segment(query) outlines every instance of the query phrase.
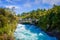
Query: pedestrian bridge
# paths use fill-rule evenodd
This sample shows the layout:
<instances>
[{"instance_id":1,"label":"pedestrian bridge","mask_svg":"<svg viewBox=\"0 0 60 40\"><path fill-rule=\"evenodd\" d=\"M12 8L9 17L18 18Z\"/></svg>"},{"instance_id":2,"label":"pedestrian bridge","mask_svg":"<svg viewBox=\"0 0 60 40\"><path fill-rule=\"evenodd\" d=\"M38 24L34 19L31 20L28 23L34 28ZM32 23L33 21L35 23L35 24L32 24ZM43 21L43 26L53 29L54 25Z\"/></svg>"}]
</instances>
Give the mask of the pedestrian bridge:
<instances>
[{"instance_id":1,"label":"pedestrian bridge","mask_svg":"<svg viewBox=\"0 0 60 40\"><path fill-rule=\"evenodd\" d=\"M38 20L36 19L20 19L19 22L21 24L29 23L30 24L36 24Z\"/></svg>"}]
</instances>

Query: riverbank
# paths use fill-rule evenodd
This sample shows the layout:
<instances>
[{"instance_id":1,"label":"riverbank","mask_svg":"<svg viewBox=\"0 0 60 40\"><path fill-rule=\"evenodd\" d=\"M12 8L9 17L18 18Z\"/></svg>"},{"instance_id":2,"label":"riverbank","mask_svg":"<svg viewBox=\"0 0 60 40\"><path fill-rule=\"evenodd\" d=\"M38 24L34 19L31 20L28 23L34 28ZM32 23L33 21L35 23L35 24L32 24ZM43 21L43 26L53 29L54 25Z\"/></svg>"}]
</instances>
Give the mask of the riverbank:
<instances>
[{"instance_id":1,"label":"riverbank","mask_svg":"<svg viewBox=\"0 0 60 40\"><path fill-rule=\"evenodd\" d=\"M0 35L0 40L14 40L14 37L12 35L8 36L7 34L2 34L4 35Z\"/></svg>"},{"instance_id":2,"label":"riverbank","mask_svg":"<svg viewBox=\"0 0 60 40\"><path fill-rule=\"evenodd\" d=\"M14 31L16 30L17 22L14 27L13 25L11 26L8 28L11 29L9 28L12 27L12 28L8 33L4 32L3 34L0 34L0 40L14 40L15 39L14 36Z\"/></svg>"},{"instance_id":3,"label":"riverbank","mask_svg":"<svg viewBox=\"0 0 60 40\"><path fill-rule=\"evenodd\" d=\"M55 32L57 33L51 32L45 32L50 36L55 37L59 40L60 40L60 32Z\"/></svg>"},{"instance_id":4,"label":"riverbank","mask_svg":"<svg viewBox=\"0 0 60 40\"><path fill-rule=\"evenodd\" d=\"M15 14L16 13L11 10L6 8L0 8L0 40L6 40L4 39L9 40L10 40L10 38L13 40L12 37L13 39L13 34L16 28L18 19L17 15Z\"/></svg>"},{"instance_id":5,"label":"riverbank","mask_svg":"<svg viewBox=\"0 0 60 40\"><path fill-rule=\"evenodd\" d=\"M47 30L46 31L42 29L45 33L48 33L46 34L52 37L55 37L59 40L60 40L60 32L55 31L51 31ZM34 24L37 26L39 25Z\"/></svg>"}]
</instances>

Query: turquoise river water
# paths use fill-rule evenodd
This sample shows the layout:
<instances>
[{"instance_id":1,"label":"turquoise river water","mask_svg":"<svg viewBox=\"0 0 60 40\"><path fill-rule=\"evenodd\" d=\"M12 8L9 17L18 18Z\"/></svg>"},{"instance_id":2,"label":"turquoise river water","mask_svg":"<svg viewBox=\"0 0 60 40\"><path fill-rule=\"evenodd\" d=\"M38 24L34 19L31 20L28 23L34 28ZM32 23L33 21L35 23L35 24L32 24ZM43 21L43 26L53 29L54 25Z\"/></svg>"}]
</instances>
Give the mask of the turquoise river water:
<instances>
[{"instance_id":1,"label":"turquoise river water","mask_svg":"<svg viewBox=\"0 0 60 40\"><path fill-rule=\"evenodd\" d=\"M51 37L49 36L43 31L39 28L36 27L36 26L29 24L18 24L16 29L14 33L15 40L57 40L56 37Z\"/></svg>"}]
</instances>

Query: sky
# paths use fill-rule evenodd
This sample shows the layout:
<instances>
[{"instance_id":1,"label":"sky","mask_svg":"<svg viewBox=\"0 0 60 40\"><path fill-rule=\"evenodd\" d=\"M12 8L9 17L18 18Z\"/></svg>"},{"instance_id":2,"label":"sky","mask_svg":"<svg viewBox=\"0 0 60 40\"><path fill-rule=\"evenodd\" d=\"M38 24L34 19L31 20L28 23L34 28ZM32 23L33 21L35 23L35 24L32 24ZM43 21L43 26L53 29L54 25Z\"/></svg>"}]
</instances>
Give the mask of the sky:
<instances>
[{"instance_id":1,"label":"sky","mask_svg":"<svg viewBox=\"0 0 60 40\"><path fill-rule=\"evenodd\" d=\"M17 14L21 13L20 14L24 12L28 12L33 10L37 10L38 8L41 9L47 9L52 8L54 4L56 5L60 5L60 0L0 0L0 7L4 7L12 9L14 6L14 10Z\"/></svg>"}]
</instances>

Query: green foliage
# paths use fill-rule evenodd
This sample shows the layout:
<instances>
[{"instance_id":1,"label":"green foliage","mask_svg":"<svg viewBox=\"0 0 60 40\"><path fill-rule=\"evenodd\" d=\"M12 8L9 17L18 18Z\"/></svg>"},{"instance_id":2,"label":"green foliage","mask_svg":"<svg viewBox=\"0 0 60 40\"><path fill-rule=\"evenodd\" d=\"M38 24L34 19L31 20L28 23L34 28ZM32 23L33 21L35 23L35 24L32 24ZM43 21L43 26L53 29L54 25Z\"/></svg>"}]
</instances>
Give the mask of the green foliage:
<instances>
[{"instance_id":1,"label":"green foliage","mask_svg":"<svg viewBox=\"0 0 60 40\"><path fill-rule=\"evenodd\" d=\"M54 5L54 7L50 9L47 10L43 9L44 10L40 9L34 10L30 12L22 14L21 17L21 18L24 17L23 19L26 18L24 19L29 18L34 19L38 19L38 23L37 21L38 24L35 24L44 30L47 31L45 30L49 31L53 31L56 30L60 31L60 6Z\"/></svg>"},{"instance_id":2,"label":"green foliage","mask_svg":"<svg viewBox=\"0 0 60 40\"><path fill-rule=\"evenodd\" d=\"M2 8L0 8L0 36L4 34L7 34L7 36L12 34L10 33L13 33L16 27L17 22L18 20L17 16L13 13L14 12L9 9L4 8L6 9Z\"/></svg>"},{"instance_id":3,"label":"green foliage","mask_svg":"<svg viewBox=\"0 0 60 40\"><path fill-rule=\"evenodd\" d=\"M20 17L22 15L19 14L16 16Z\"/></svg>"}]
</instances>

